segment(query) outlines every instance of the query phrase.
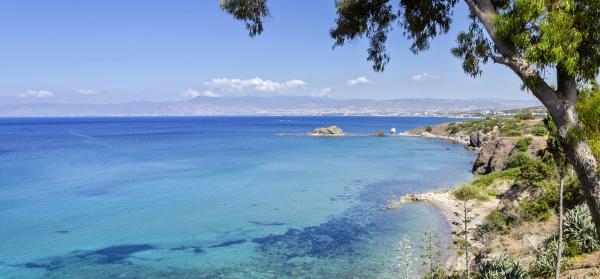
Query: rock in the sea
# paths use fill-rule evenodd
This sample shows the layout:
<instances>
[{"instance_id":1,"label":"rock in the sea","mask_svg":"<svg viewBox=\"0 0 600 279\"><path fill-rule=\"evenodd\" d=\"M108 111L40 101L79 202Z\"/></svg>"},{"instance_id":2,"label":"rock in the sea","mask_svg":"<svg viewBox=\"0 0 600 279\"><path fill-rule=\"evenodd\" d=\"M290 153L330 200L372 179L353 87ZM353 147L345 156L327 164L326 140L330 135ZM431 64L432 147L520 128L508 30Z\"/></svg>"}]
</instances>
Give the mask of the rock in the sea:
<instances>
[{"instance_id":1,"label":"rock in the sea","mask_svg":"<svg viewBox=\"0 0 600 279\"><path fill-rule=\"evenodd\" d=\"M381 137L385 136L386 135L384 131L381 130L379 131L374 135Z\"/></svg>"},{"instance_id":2,"label":"rock in the sea","mask_svg":"<svg viewBox=\"0 0 600 279\"><path fill-rule=\"evenodd\" d=\"M314 136L340 136L344 135L344 133L342 129L336 126L331 126L327 127L321 127L314 129L312 133L309 133L309 135Z\"/></svg>"}]
</instances>

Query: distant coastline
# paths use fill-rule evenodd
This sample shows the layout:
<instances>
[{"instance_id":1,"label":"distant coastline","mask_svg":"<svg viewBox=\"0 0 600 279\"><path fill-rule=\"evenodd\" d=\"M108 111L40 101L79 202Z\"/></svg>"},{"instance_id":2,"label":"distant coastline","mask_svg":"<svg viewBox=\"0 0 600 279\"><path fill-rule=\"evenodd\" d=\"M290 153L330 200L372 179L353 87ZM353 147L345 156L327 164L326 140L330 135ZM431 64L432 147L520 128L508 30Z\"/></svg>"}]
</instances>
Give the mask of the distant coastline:
<instances>
[{"instance_id":1,"label":"distant coastline","mask_svg":"<svg viewBox=\"0 0 600 279\"><path fill-rule=\"evenodd\" d=\"M175 102L139 102L96 104L74 103L21 103L0 105L0 117L125 117L192 116L350 116L400 116L466 118L505 115L509 115L517 109L528 107L537 107L541 105L536 101L518 100L482 99L461 100L457 99L402 99L380 100L356 99L343 99L291 96L265 97L246 97L226 97L220 98L198 97L187 101Z\"/></svg>"}]
</instances>

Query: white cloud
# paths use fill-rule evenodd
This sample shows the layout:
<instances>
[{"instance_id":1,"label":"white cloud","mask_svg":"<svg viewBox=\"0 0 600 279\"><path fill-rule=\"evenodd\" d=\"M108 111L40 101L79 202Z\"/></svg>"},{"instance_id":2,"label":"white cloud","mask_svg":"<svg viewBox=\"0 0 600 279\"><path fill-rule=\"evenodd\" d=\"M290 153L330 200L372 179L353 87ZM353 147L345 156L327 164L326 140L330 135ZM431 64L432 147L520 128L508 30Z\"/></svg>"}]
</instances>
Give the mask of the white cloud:
<instances>
[{"instance_id":1,"label":"white cloud","mask_svg":"<svg viewBox=\"0 0 600 279\"><path fill-rule=\"evenodd\" d=\"M362 84L366 84L370 82L366 77L362 76L356 78L355 79L351 79L346 82L346 84L350 86L354 86Z\"/></svg>"},{"instance_id":2,"label":"white cloud","mask_svg":"<svg viewBox=\"0 0 600 279\"><path fill-rule=\"evenodd\" d=\"M192 98L201 96L210 97L219 97L221 96L215 93L210 90L205 90L202 92L199 91L191 88L189 88L181 93L183 94L181 95L188 97L192 97Z\"/></svg>"},{"instance_id":3,"label":"white cloud","mask_svg":"<svg viewBox=\"0 0 600 279\"><path fill-rule=\"evenodd\" d=\"M314 90L311 92L311 96L318 97L330 97L331 88L321 88L323 89Z\"/></svg>"},{"instance_id":4,"label":"white cloud","mask_svg":"<svg viewBox=\"0 0 600 279\"><path fill-rule=\"evenodd\" d=\"M100 93L99 91L91 89L78 89L77 92L78 94L87 95L96 95Z\"/></svg>"},{"instance_id":5,"label":"white cloud","mask_svg":"<svg viewBox=\"0 0 600 279\"><path fill-rule=\"evenodd\" d=\"M18 93L17 97L24 98L42 98L51 97L55 95L51 92L46 90L30 90L25 93L19 94Z\"/></svg>"},{"instance_id":6,"label":"white cloud","mask_svg":"<svg viewBox=\"0 0 600 279\"><path fill-rule=\"evenodd\" d=\"M296 79L280 82L262 79L257 77L252 79L238 79L218 78L205 82L205 86L217 92L235 92L244 95L247 93L270 93L283 94L305 86L306 84L304 81Z\"/></svg>"},{"instance_id":7,"label":"white cloud","mask_svg":"<svg viewBox=\"0 0 600 279\"><path fill-rule=\"evenodd\" d=\"M430 81L439 80L440 78L440 77L436 75L432 75L424 72L424 73L415 74L411 76L411 80L418 82Z\"/></svg>"},{"instance_id":8,"label":"white cloud","mask_svg":"<svg viewBox=\"0 0 600 279\"><path fill-rule=\"evenodd\" d=\"M204 90L203 93L204 96L209 97L219 97L221 96L215 93L210 90Z\"/></svg>"}]
</instances>

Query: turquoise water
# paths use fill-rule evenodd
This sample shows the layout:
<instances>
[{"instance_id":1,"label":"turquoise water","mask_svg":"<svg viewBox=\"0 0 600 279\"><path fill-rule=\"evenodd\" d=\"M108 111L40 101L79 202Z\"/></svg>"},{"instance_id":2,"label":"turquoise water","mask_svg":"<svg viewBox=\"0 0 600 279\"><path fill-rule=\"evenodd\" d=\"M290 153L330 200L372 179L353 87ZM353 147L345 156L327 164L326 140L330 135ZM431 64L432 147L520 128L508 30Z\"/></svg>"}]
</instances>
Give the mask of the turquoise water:
<instances>
[{"instance_id":1,"label":"turquoise water","mask_svg":"<svg viewBox=\"0 0 600 279\"><path fill-rule=\"evenodd\" d=\"M2 278L349 278L396 278L396 245L403 233L415 239L429 226L445 236L450 229L439 212L427 204L409 204L397 210L384 210L387 199L410 192L422 192L451 187L471 179L470 165L473 155L459 146L438 140L396 136L380 138L365 135L394 127L401 130L448 121L441 118L357 117L196 117L192 118L74 118L0 119L0 273ZM337 125L356 136L332 138L296 136L321 125Z\"/></svg>"}]
</instances>

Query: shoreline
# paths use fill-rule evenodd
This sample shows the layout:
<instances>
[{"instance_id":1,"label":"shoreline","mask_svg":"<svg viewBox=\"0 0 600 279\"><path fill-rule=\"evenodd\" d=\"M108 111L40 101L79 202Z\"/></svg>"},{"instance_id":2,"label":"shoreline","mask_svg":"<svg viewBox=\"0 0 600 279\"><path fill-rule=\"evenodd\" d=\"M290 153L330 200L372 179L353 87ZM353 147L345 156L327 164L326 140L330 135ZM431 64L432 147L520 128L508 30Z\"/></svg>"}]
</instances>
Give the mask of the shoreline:
<instances>
[{"instance_id":1,"label":"shoreline","mask_svg":"<svg viewBox=\"0 0 600 279\"><path fill-rule=\"evenodd\" d=\"M386 207L386 209L391 210L397 209L408 203L416 202L427 203L434 207L443 215L445 220L452 229L454 223L460 219L453 214L457 210L457 206L460 201L452 195L452 189L446 189L444 190L440 190L416 194L408 194L401 197L399 199L390 201ZM485 218L490 212L498 207L499 203L499 199L490 199L489 201L483 202L471 202L472 212L473 216L472 227L482 224ZM451 269L460 269L465 267L464 261L459 257L454 249L449 249L448 251L449 257L445 261L446 268Z\"/></svg>"},{"instance_id":2,"label":"shoreline","mask_svg":"<svg viewBox=\"0 0 600 279\"><path fill-rule=\"evenodd\" d=\"M401 207L403 203L414 202L422 202L427 203L433 206L443 215L445 220L452 230L454 226L452 222L459 221L459 218L454 215L459 200L453 196L451 192L461 185L454 185L454 187L446 189L422 193L414 193L405 195L394 201L390 201L386 207L388 209L393 209ZM469 148L469 142L466 138L445 136L433 133L423 131L416 133L414 129L398 133L398 136L415 137L430 139L438 139L447 141L450 144L460 144L466 149L471 151L476 154L475 150ZM481 224L487 215L498 206L500 200L492 199L490 201L473 203L472 205L474 218L471 224L475 227ZM453 270L457 270L465 267L465 264L451 245L448 250L448 257L445 261L445 268ZM424 129L422 127L415 129ZM450 235L452 241L453 236Z\"/></svg>"}]
</instances>

